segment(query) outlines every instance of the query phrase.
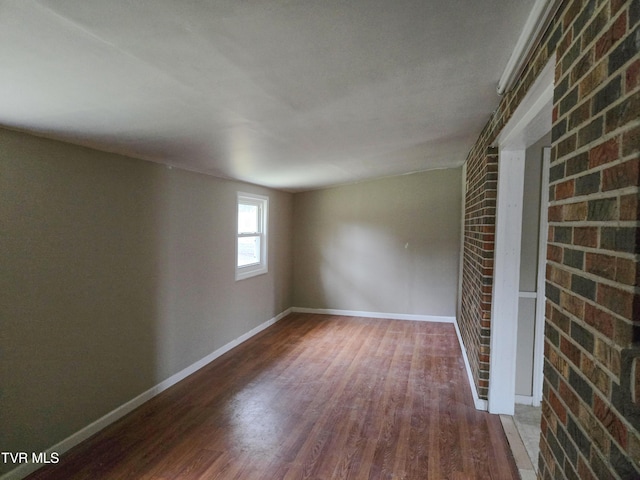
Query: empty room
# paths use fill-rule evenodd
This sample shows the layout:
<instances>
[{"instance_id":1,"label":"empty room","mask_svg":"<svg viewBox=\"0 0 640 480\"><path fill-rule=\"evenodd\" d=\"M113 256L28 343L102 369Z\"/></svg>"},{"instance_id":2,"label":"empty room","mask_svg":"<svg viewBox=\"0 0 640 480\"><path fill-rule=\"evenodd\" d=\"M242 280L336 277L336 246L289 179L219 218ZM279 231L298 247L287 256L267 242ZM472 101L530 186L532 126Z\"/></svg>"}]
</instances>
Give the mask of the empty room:
<instances>
[{"instance_id":1,"label":"empty room","mask_svg":"<svg viewBox=\"0 0 640 480\"><path fill-rule=\"evenodd\" d=\"M89 479L625 479L640 478L640 2L636 0L350 0L190 0L184 1L0 0L0 480Z\"/></svg>"}]
</instances>

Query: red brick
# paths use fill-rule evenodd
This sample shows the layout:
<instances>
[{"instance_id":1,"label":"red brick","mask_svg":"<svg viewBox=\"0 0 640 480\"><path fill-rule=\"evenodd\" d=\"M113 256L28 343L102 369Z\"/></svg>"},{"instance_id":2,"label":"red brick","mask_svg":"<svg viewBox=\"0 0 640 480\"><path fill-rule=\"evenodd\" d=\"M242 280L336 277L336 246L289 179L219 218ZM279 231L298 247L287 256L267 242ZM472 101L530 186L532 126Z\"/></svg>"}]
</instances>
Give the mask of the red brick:
<instances>
[{"instance_id":1,"label":"red brick","mask_svg":"<svg viewBox=\"0 0 640 480\"><path fill-rule=\"evenodd\" d=\"M602 191L606 191L624 188L631 186L637 186L640 181L640 159L636 158L611 167L603 171L602 176Z\"/></svg>"},{"instance_id":2,"label":"red brick","mask_svg":"<svg viewBox=\"0 0 640 480\"><path fill-rule=\"evenodd\" d=\"M569 409L574 415L578 415L580 402L578 397L570 387L562 380L560 380L559 391L560 397L562 398Z\"/></svg>"},{"instance_id":3,"label":"red brick","mask_svg":"<svg viewBox=\"0 0 640 480\"><path fill-rule=\"evenodd\" d=\"M637 60L631 64L627 69L625 77L626 79L626 92L630 92L637 87L640 83L640 60Z\"/></svg>"},{"instance_id":4,"label":"red brick","mask_svg":"<svg viewBox=\"0 0 640 480\"><path fill-rule=\"evenodd\" d=\"M584 313L584 308L585 302L581 299L571 293L565 292L561 292L560 302L562 307L567 311L579 318L582 318Z\"/></svg>"},{"instance_id":5,"label":"red brick","mask_svg":"<svg viewBox=\"0 0 640 480\"><path fill-rule=\"evenodd\" d=\"M625 0L610 0L610 15L613 16L617 13L620 8L625 4Z\"/></svg>"},{"instance_id":6,"label":"red brick","mask_svg":"<svg viewBox=\"0 0 640 480\"><path fill-rule=\"evenodd\" d=\"M611 280L615 279L616 273L616 258L608 255L587 252L586 257L586 271L604 278L611 279Z\"/></svg>"},{"instance_id":7,"label":"red brick","mask_svg":"<svg viewBox=\"0 0 640 480\"><path fill-rule=\"evenodd\" d=\"M638 116L640 101L640 60L628 54L636 46L625 38L630 16L635 18L635 0L564 0L545 37L555 39L557 104L553 108L553 123L556 127L552 156L555 160L566 160L565 168L555 167L550 189L548 261L546 273L551 300L545 302L548 337L544 339L547 367L557 373L545 379L545 410L542 422L541 478L577 478L586 479L622 477L620 465L615 464L614 444L618 444L624 456L638 432L631 428L633 417L620 417L620 405L610 406L608 395L622 384L635 392L636 380L621 356L623 349L633 347L632 316L637 314L633 284L638 277L635 261L637 235L630 241L630 223L640 219L640 197L636 190L640 176L633 182L637 162ZM491 291L482 281L492 279L494 263L486 264L493 233L482 230L495 217L495 202L490 198L495 190L495 152L488 149L508 120L553 48L543 40L513 91L504 96L468 157L463 284L466 292L460 322L481 398L486 398L488 384L490 327ZM590 452L583 453L583 444L565 451L568 455L555 458L549 447L552 432L562 444L561 423L569 421L568 413L591 442ZM606 136L579 135L578 129L603 116ZM596 419L591 395L586 396L575 376L576 372L588 381L601 402ZM575 283L575 289L590 293L586 301L570 293L572 274L577 277L591 281L602 279L596 286L594 301L593 284ZM613 82L617 88L611 97L602 87ZM588 354L577 342L590 337ZM583 221L586 204L588 223L562 225L566 222ZM600 214L605 207L616 216ZM562 260L569 258L571 267L562 265ZM570 249L579 253L574 257L566 254ZM579 51L578 44L592 49ZM612 421L608 411L616 414ZM578 324L587 330L574 328Z\"/></svg>"},{"instance_id":8,"label":"red brick","mask_svg":"<svg viewBox=\"0 0 640 480\"><path fill-rule=\"evenodd\" d=\"M589 152L589 161L590 169L613 161L619 158L619 137L615 137L592 148Z\"/></svg>"},{"instance_id":9,"label":"red brick","mask_svg":"<svg viewBox=\"0 0 640 480\"><path fill-rule=\"evenodd\" d=\"M633 294L624 290L604 284L599 284L597 290L597 302L601 305L629 320L632 320L633 304Z\"/></svg>"},{"instance_id":10,"label":"red brick","mask_svg":"<svg viewBox=\"0 0 640 480\"><path fill-rule=\"evenodd\" d=\"M574 232L573 243L576 245L590 247L597 247L598 237L598 227L575 227Z\"/></svg>"},{"instance_id":11,"label":"red brick","mask_svg":"<svg viewBox=\"0 0 640 480\"><path fill-rule=\"evenodd\" d=\"M596 417L616 441L625 451L627 447L627 429L618 417L618 416L598 395L594 395L594 413Z\"/></svg>"},{"instance_id":12,"label":"red brick","mask_svg":"<svg viewBox=\"0 0 640 480\"><path fill-rule=\"evenodd\" d=\"M598 480L593 474L585 460L579 455L578 462L578 466L577 471L578 475L581 480Z\"/></svg>"},{"instance_id":13,"label":"red brick","mask_svg":"<svg viewBox=\"0 0 640 480\"><path fill-rule=\"evenodd\" d=\"M637 286L640 279L639 276L640 270L638 270L636 262L630 259L626 258L616 258L616 266L615 279L617 282L632 286Z\"/></svg>"},{"instance_id":14,"label":"red brick","mask_svg":"<svg viewBox=\"0 0 640 480\"><path fill-rule=\"evenodd\" d=\"M550 206L548 209L548 221L551 222L559 222L563 221L563 206L559 205L553 205L555 206Z\"/></svg>"},{"instance_id":15,"label":"red brick","mask_svg":"<svg viewBox=\"0 0 640 480\"><path fill-rule=\"evenodd\" d=\"M567 415L566 408L562 404L560 400L553 390L550 389L549 394L549 403L551 407L556 414L558 418L562 423L566 425L567 419Z\"/></svg>"},{"instance_id":16,"label":"red brick","mask_svg":"<svg viewBox=\"0 0 640 480\"><path fill-rule=\"evenodd\" d=\"M566 31L568 30L571 24L580 11L582 2L579 0L574 0L571 4L566 10L564 14L563 21L563 30Z\"/></svg>"},{"instance_id":17,"label":"red brick","mask_svg":"<svg viewBox=\"0 0 640 480\"><path fill-rule=\"evenodd\" d=\"M569 198L574 196L575 188L575 183L573 179L562 182L556 185L555 190L555 198L558 200Z\"/></svg>"},{"instance_id":18,"label":"red brick","mask_svg":"<svg viewBox=\"0 0 640 480\"><path fill-rule=\"evenodd\" d=\"M560 342L560 350L576 367L580 367L580 355L581 357L580 349L574 344L563 336Z\"/></svg>"},{"instance_id":19,"label":"red brick","mask_svg":"<svg viewBox=\"0 0 640 480\"><path fill-rule=\"evenodd\" d=\"M608 313L588 303L585 306L585 314L584 316L585 322L609 338L613 338L615 319Z\"/></svg>"},{"instance_id":20,"label":"red brick","mask_svg":"<svg viewBox=\"0 0 640 480\"><path fill-rule=\"evenodd\" d=\"M627 16L625 11L620 14L608 31L603 34L596 43L595 51L596 61L605 56L618 41L623 38L627 30Z\"/></svg>"},{"instance_id":21,"label":"red brick","mask_svg":"<svg viewBox=\"0 0 640 480\"><path fill-rule=\"evenodd\" d=\"M628 155L635 154L637 155L640 150L640 125L639 125L624 133L622 137L622 156L624 157Z\"/></svg>"},{"instance_id":22,"label":"red brick","mask_svg":"<svg viewBox=\"0 0 640 480\"><path fill-rule=\"evenodd\" d=\"M640 194L628 194L630 195L620 196L620 220L640 220Z\"/></svg>"},{"instance_id":23,"label":"red brick","mask_svg":"<svg viewBox=\"0 0 640 480\"><path fill-rule=\"evenodd\" d=\"M547 250L547 259L554 262L558 263L562 263L563 250L562 248L555 245L548 245Z\"/></svg>"}]
</instances>

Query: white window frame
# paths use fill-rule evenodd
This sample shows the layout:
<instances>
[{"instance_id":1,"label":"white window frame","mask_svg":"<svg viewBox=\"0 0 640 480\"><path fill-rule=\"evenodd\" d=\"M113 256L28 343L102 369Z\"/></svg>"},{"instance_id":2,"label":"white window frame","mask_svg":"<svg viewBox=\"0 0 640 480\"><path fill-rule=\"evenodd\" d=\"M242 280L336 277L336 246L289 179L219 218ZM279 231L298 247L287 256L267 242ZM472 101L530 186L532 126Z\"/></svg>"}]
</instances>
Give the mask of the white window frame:
<instances>
[{"instance_id":1,"label":"white window frame","mask_svg":"<svg viewBox=\"0 0 640 480\"><path fill-rule=\"evenodd\" d=\"M266 196L242 192L237 192L236 213L236 226L235 230L236 234L235 247L235 279L240 280L267 273L268 269L268 197ZM253 264L242 266L238 266L238 239L248 236L260 236L260 262ZM252 205L258 207L258 220L259 226L257 232L245 233L239 233L239 209L240 205Z\"/></svg>"}]
</instances>

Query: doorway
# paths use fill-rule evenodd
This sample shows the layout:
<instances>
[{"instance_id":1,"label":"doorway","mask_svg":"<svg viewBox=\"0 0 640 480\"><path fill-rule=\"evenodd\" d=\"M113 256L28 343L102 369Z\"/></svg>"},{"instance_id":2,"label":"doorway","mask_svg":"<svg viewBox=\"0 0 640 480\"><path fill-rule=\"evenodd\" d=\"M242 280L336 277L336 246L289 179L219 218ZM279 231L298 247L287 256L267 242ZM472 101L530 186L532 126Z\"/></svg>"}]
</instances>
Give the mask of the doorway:
<instances>
[{"instance_id":1,"label":"doorway","mask_svg":"<svg viewBox=\"0 0 640 480\"><path fill-rule=\"evenodd\" d=\"M546 246L548 226L547 221L548 193L551 134L549 132L534 144L526 148L525 155L520 260L520 269L517 328L515 403L524 405L539 406L542 399L542 387L543 351L536 351L536 346L544 347L544 323Z\"/></svg>"},{"instance_id":2,"label":"doorway","mask_svg":"<svg viewBox=\"0 0 640 480\"><path fill-rule=\"evenodd\" d=\"M545 288L546 244L549 171L551 134L549 133L525 150L525 156L521 242L519 295L518 302L515 401L513 421L529 459L532 471L537 473L540 434L543 369L543 355L545 311Z\"/></svg>"},{"instance_id":3,"label":"doorway","mask_svg":"<svg viewBox=\"0 0 640 480\"><path fill-rule=\"evenodd\" d=\"M540 226L534 242L537 246L535 273L535 291L523 289L521 283L521 268L523 245L523 215L527 150L533 153L533 147L541 147L544 142L548 144L552 121L553 87L555 55L548 62L496 140L499 150L493 294L492 298L490 379L488 397L488 409L490 413L513 415L517 396L518 342L518 328L520 309L532 311L535 318L533 329L533 345L528 348L532 356L530 378L530 395L526 395L530 404L539 404L542 398L542 376L544 333L544 270L546 237L542 235L546 228L546 208L540 208L540 201L536 207L540 213ZM540 192L544 187L545 176L540 174ZM548 172L548 164L542 166L542 172ZM521 290L525 295L521 303Z\"/></svg>"}]
</instances>

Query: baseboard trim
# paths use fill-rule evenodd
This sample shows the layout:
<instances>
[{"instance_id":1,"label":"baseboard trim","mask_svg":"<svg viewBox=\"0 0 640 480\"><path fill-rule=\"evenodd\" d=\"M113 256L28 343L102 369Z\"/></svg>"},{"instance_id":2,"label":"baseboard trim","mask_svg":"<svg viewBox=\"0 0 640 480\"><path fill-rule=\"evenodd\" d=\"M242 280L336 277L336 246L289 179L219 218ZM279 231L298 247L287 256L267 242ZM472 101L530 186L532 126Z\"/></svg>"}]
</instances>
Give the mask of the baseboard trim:
<instances>
[{"instance_id":1,"label":"baseboard trim","mask_svg":"<svg viewBox=\"0 0 640 480\"><path fill-rule=\"evenodd\" d=\"M62 454L118 420L151 399L197 371L219 357L277 322L291 313L294 309L288 309L230 342L139 395L120 406L58 443L46 450L48 459L52 453ZM20 480L44 466L40 464L26 463L0 476L0 480Z\"/></svg>"},{"instance_id":2,"label":"baseboard trim","mask_svg":"<svg viewBox=\"0 0 640 480\"><path fill-rule=\"evenodd\" d=\"M329 315L349 316L354 317L375 318L400 320L421 321L432 322L455 323L455 317L447 316L418 315L412 314L387 313L333 309L322 309L298 307L294 307L290 310L295 313L307 313Z\"/></svg>"},{"instance_id":3,"label":"baseboard trim","mask_svg":"<svg viewBox=\"0 0 640 480\"><path fill-rule=\"evenodd\" d=\"M475 407L477 410L488 411L488 401L483 399L479 398L468 358L466 350L458 325L456 320L454 323L456 334L458 339L464 362L467 374L469 384L472 394L474 402Z\"/></svg>"}]
</instances>

